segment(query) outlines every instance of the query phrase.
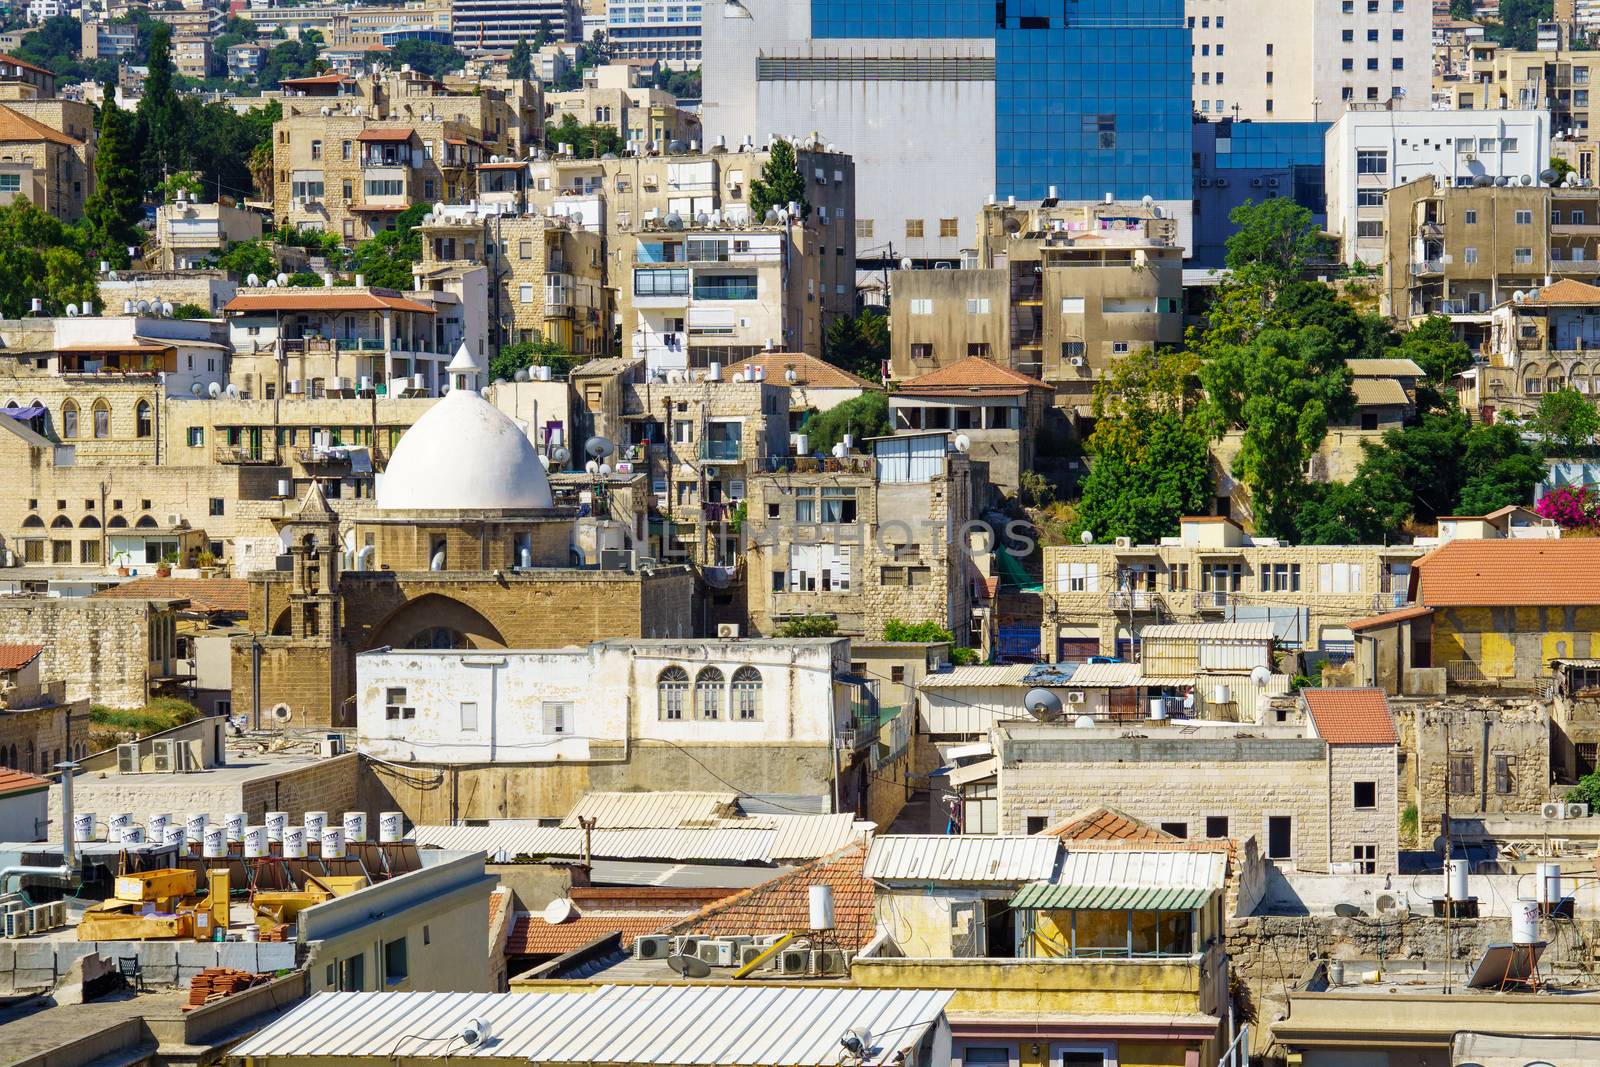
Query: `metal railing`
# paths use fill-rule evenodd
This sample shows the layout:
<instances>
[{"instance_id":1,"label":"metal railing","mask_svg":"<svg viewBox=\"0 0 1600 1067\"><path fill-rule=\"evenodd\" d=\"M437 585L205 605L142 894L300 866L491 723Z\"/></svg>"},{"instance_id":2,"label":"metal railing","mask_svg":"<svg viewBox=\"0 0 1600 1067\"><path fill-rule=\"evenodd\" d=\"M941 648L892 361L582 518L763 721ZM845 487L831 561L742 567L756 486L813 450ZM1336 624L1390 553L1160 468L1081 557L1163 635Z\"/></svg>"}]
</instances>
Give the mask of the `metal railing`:
<instances>
[{"instance_id":1,"label":"metal railing","mask_svg":"<svg viewBox=\"0 0 1600 1067\"><path fill-rule=\"evenodd\" d=\"M1196 611L1219 611L1226 610L1230 605L1233 594L1231 591L1214 590L1210 591L1197 592L1194 596L1194 607Z\"/></svg>"},{"instance_id":2,"label":"metal railing","mask_svg":"<svg viewBox=\"0 0 1600 1067\"><path fill-rule=\"evenodd\" d=\"M1249 1051L1249 1024L1240 1024L1238 1032L1228 1046L1219 1057L1217 1067L1249 1067L1250 1060Z\"/></svg>"},{"instance_id":3,"label":"metal railing","mask_svg":"<svg viewBox=\"0 0 1600 1067\"><path fill-rule=\"evenodd\" d=\"M277 450L275 445L268 441L258 445L241 444L237 445L220 444L215 447L214 454L215 461L220 464L231 465L268 465L277 463Z\"/></svg>"},{"instance_id":4,"label":"metal railing","mask_svg":"<svg viewBox=\"0 0 1600 1067\"><path fill-rule=\"evenodd\" d=\"M1108 609L1114 611L1157 611L1161 609L1162 603L1158 592L1151 590L1117 590L1109 593L1107 599Z\"/></svg>"},{"instance_id":5,"label":"metal railing","mask_svg":"<svg viewBox=\"0 0 1600 1067\"><path fill-rule=\"evenodd\" d=\"M1376 593L1372 599L1372 611L1377 612L1386 612L1402 608L1408 605L1409 601L1408 593L1404 590L1395 590Z\"/></svg>"},{"instance_id":6,"label":"metal railing","mask_svg":"<svg viewBox=\"0 0 1600 1067\"><path fill-rule=\"evenodd\" d=\"M742 440L712 439L701 439L699 452L701 460L720 461L738 461L741 457Z\"/></svg>"},{"instance_id":7,"label":"metal railing","mask_svg":"<svg viewBox=\"0 0 1600 1067\"><path fill-rule=\"evenodd\" d=\"M1410 271L1411 275L1440 274L1444 272L1444 263L1442 259L1431 259L1422 261L1414 261L1410 263Z\"/></svg>"}]
</instances>

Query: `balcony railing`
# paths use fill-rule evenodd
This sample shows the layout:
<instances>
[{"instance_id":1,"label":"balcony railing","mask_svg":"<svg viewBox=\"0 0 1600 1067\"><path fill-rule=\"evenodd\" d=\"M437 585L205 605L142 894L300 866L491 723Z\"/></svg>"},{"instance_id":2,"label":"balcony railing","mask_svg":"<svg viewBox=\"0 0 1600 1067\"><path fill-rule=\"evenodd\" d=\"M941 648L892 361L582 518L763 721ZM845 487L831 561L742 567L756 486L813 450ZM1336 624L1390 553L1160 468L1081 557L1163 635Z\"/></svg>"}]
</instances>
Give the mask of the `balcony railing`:
<instances>
[{"instance_id":1,"label":"balcony railing","mask_svg":"<svg viewBox=\"0 0 1600 1067\"><path fill-rule=\"evenodd\" d=\"M1372 601L1372 611L1379 613L1391 611L1407 606L1409 602L1409 596L1406 590L1382 591L1374 595Z\"/></svg>"},{"instance_id":2,"label":"balcony railing","mask_svg":"<svg viewBox=\"0 0 1600 1067\"><path fill-rule=\"evenodd\" d=\"M703 460L721 462L736 461L741 458L741 447L742 441L738 439L703 439L700 443L700 458Z\"/></svg>"},{"instance_id":3,"label":"balcony railing","mask_svg":"<svg viewBox=\"0 0 1600 1067\"><path fill-rule=\"evenodd\" d=\"M757 286L755 282L731 284L703 284L698 282L692 287L695 300L755 300L757 296Z\"/></svg>"},{"instance_id":4,"label":"balcony railing","mask_svg":"<svg viewBox=\"0 0 1600 1067\"><path fill-rule=\"evenodd\" d=\"M278 462L276 446L268 441L258 445L244 444L234 445L220 444L215 447L214 454L215 462L227 465L271 465Z\"/></svg>"},{"instance_id":5,"label":"balcony railing","mask_svg":"<svg viewBox=\"0 0 1600 1067\"><path fill-rule=\"evenodd\" d=\"M1415 276L1444 273L1444 263L1442 259L1431 259L1422 261L1411 261L1410 266L1410 273Z\"/></svg>"},{"instance_id":6,"label":"balcony railing","mask_svg":"<svg viewBox=\"0 0 1600 1067\"><path fill-rule=\"evenodd\" d=\"M385 349L385 343L382 337L376 338L341 338L335 339L334 343L339 351L381 352Z\"/></svg>"},{"instance_id":7,"label":"balcony railing","mask_svg":"<svg viewBox=\"0 0 1600 1067\"><path fill-rule=\"evenodd\" d=\"M1210 611L1224 611L1230 606L1233 595L1232 591L1218 590L1197 592L1194 597L1194 609L1201 612Z\"/></svg>"},{"instance_id":8,"label":"balcony railing","mask_svg":"<svg viewBox=\"0 0 1600 1067\"><path fill-rule=\"evenodd\" d=\"M871 474L874 469L874 457L862 455L848 455L842 458L830 456L824 457L784 455L760 457L751 461L752 469L766 473L852 473Z\"/></svg>"},{"instance_id":9,"label":"balcony railing","mask_svg":"<svg viewBox=\"0 0 1600 1067\"><path fill-rule=\"evenodd\" d=\"M1114 611L1158 611L1163 606L1158 592L1147 590L1116 590L1108 594L1108 609Z\"/></svg>"}]
</instances>

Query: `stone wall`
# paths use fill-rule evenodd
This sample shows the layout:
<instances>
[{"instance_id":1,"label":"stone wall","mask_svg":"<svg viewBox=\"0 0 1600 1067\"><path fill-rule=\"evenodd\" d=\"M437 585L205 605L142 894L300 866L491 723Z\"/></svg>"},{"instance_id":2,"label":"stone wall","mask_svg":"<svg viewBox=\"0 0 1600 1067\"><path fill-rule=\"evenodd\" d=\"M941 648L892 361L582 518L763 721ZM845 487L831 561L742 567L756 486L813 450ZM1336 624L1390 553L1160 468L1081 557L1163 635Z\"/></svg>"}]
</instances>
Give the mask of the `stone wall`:
<instances>
[{"instance_id":1,"label":"stone wall","mask_svg":"<svg viewBox=\"0 0 1600 1067\"><path fill-rule=\"evenodd\" d=\"M1428 701L1393 701L1406 768L1401 790L1401 804L1414 803L1418 806L1420 844L1428 848L1439 832L1445 805L1451 755L1471 761L1468 788L1450 793L1448 802L1453 817L1474 812L1536 812L1545 800L1558 799L1563 791L1550 789L1550 717L1548 705L1533 697L1508 699L1459 697ZM1510 789L1502 792L1503 778L1497 772L1501 759L1509 760Z\"/></svg>"},{"instance_id":2,"label":"stone wall","mask_svg":"<svg viewBox=\"0 0 1600 1067\"><path fill-rule=\"evenodd\" d=\"M1399 868L1398 843L1398 791L1397 754L1395 745L1331 745L1329 749L1329 786L1330 864L1353 862L1355 846L1376 846L1375 873L1397 872ZM1354 787L1357 782L1374 782L1375 807L1357 808L1354 802Z\"/></svg>"},{"instance_id":3,"label":"stone wall","mask_svg":"<svg viewBox=\"0 0 1600 1067\"><path fill-rule=\"evenodd\" d=\"M0 764L31 773L44 775L65 756L88 752L90 717L88 700L79 700L68 704L32 709L10 710L0 715Z\"/></svg>"},{"instance_id":4,"label":"stone wall","mask_svg":"<svg viewBox=\"0 0 1600 1067\"><path fill-rule=\"evenodd\" d=\"M98 598L13 597L0 599L0 643L33 643L45 645L50 672L66 682L67 700L90 700L113 707L140 707L147 701L147 675L150 659L150 610L146 602Z\"/></svg>"}]
</instances>

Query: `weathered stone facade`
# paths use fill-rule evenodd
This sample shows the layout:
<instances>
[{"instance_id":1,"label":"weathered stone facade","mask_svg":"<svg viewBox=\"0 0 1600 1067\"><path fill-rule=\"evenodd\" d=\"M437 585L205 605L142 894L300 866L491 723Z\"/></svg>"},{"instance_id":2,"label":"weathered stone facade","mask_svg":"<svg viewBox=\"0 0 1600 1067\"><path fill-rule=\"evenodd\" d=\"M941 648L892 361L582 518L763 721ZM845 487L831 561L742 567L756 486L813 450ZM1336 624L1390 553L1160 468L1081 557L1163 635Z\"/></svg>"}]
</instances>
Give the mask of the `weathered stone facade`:
<instances>
[{"instance_id":1,"label":"weathered stone facade","mask_svg":"<svg viewBox=\"0 0 1600 1067\"><path fill-rule=\"evenodd\" d=\"M45 645L51 673L65 679L67 700L88 700L113 707L140 707L146 702L155 679L172 675L176 657L175 611L167 602L90 598L19 597L0 598L0 643L29 643Z\"/></svg>"},{"instance_id":2,"label":"weathered stone facade","mask_svg":"<svg viewBox=\"0 0 1600 1067\"><path fill-rule=\"evenodd\" d=\"M1550 788L1550 706L1535 698L1506 699L1461 697L1432 701L1392 701L1405 762L1401 786L1401 805L1416 804L1421 845L1429 847L1439 833L1447 804L1452 817L1481 812L1537 812L1544 801L1561 798L1563 791Z\"/></svg>"},{"instance_id":3,"label":"weathered stone facade","mask_svg":"<svg viewBox=\"0 0 1600 1067\"><path fill-rule=\"evenodd\" d=\"M1330 744L1328 761L1329 864L1355 864L1357 873L1395 872L1399 870L1398 839L1399 820L1397 754L1396 745ZM1367 804L1366 787L1371 786L1371 802ZM1364 864L1373 864L1369 872Z\"/></svg>"},{"instance_id":4,"label":"weathered stone facade","mask_svg":"<svg viewBox=\"0 0 1600 1067\"><path fill-rule=\"evenodd\" d=\"M40 775L51 774L51 768L65 758L75 758L87 752L89 747L90 713L88 700L76 700L71 702L0 712L0 765Z\"/></svg>"}]
</instances>

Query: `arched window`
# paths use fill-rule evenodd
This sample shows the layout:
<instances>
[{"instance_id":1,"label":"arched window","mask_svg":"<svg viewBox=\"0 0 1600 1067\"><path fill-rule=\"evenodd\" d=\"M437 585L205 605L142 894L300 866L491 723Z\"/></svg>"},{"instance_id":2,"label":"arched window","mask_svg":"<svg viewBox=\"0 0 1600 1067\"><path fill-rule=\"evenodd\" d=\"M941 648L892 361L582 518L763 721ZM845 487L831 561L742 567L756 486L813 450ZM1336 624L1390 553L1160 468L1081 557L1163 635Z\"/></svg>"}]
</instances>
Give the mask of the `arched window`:
<instances>
[{"instance_id":1,"label":"arched window","mask_svg":"<svg viewBox=\"0 0 1600 1067\"><path fill-rule=\"evenodd\" d=\"M116 515L111 518L107 524L107 528L128 528L128 521L124 516Z\"/></svg>"},{"instance_id":2,"label":"arched window","mask_svg":"<svg viewBox=\"0 0 1600 1067\"><path fill-rule=\"evenodd\" d=\"M1569 373L1569 379L1573 387L1580 392L1587 394L1590 389L1590 385L1587 368L1579 362L1571 367Z\"/></svg>"},{"instance_id":3,"label":"arched window","mask_svg":"<svg viewBox=\"0 0 1600 1067\"><path fill-rule=\"evenodd\" d=\"M77 404L69 399L62 406L62 422L61 435L63 439L75 439L79 432L79 410Z\"/></svg>"},{"instance_id":4,"label":"arched window","mask_svg":"<svg viewBox=\"0 0 1600 1067\"><path fill-rule=\"evenodd\" d=\"M143 515L135 523L135 528L157 528L158 524L154 518L148 515Z\"/></svg>"},{"instance_id":5,"label":"arched window","mask_svg":"<svg viewBox=\"0 0 1600 1067\"><path fill-rule=\"evenodd\" d=\"M24 528L43 528L45 524L41 517L34 515L29 515L24 520L22 524Z\"/></svg>"},{"instance_id":6,"label":"arched window","mask_svg":"<svg viewBox=\"0 0 1600 1067\"><path fill-rule=\"evenodd\" d=\"M721 718L726 691L725 675L715 667L705 667L697 675L695 685L695 713L697 719L708 720L716 720Z\"/></svg>"},{"instance_id":7,"label":"arched window","mask_svg":"<svg viewBox=\"0 0 1600 1067\"><path fill-rule=\"evenodd\" d=\"M51 523L52 528L59 529L70 529L73 525L69 517L65 515L58 515Z\"/></svg>"},{"instance_id":8,"label":"arched window","mask_svg":"<svg viewBox=\"0 0 1600 1067\"><path fill-rule=\"evenodd\" d=\"M688 674L683 668L672 666L663 670L658 677L658 717L663 720L683 720L689 681Z\"/></svg>"},{"instance_id":9,"label":"arched window","mask_svg":"<svg viewBox=\"0 0 1600 1067\"><path fill-rule=\"evenodd\" d=\"M742 666L733 674L731 687L732 703L730 715L732 719L746 721L759 720L762 716L762 697L763 683L761 675L758 670L750 666Z\"/></svg>"},{"instance_id":10,"label":"arched window","mask_svg":"<svg viewBox=\"0 0 1600 1067\"><path fill-rule=\"evenodd\" d=\"M136 436L140 438L147 438L151 436L153 431L152 410L150 403L141 399L136 406Z\"/></svg>"},{"instance_id":11,"label":"arched window","mask_svg":"<svg viewBox=\"0 0 1600 1067\"><path fill-rule=\"evenodd\" d=\"M110 437L110 409L108 403L103 399L97 399L94 403L92 409L93 435L95 439L105 439Z\"/></svg>"},{"instance_id":12,"label":"arched window","mask_svg":"<svg viewBox=\"0 0 1600 1067\"><path fill-rule=\"evenodd\" d=\"M79 528L90 529L98 529L101 525L98 519L92 515L86 515L79 523Z\"/></svg>"}]
</instances>

